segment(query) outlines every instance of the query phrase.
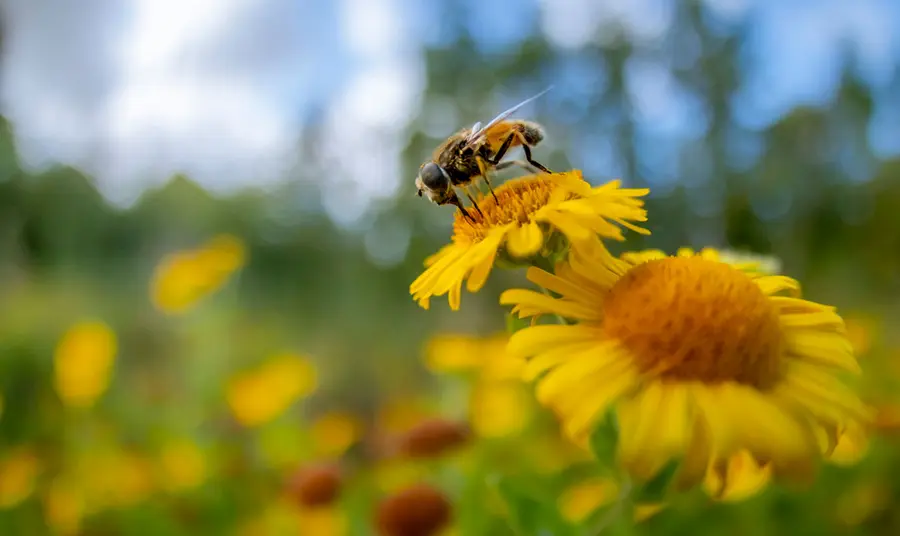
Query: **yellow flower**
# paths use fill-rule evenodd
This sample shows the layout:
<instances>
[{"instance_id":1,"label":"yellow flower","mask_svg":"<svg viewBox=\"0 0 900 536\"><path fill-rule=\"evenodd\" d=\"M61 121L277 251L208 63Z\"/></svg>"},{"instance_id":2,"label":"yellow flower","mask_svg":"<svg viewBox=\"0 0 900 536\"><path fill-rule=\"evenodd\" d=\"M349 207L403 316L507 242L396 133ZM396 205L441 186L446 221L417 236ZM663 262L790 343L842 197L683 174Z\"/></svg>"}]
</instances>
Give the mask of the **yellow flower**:
<instances>
[{"instance_id":1,"label":"yellow flower","mask_svg":"<svg viewBox=\"0 0 900 536\"><path fill-rule=\"evenodd\" d=\"M874 342L878 340L880 333L880 323L878 318L871 314L859 313L853 313L845 317L847 334L857 356L863 357L867 355L872 348Z\"/></svg>"},{"instance_id":2,"label":"yellow flower","mask_svg":"<svg viewBox=\"0 0 900 536\"><path fill-rule=\"evenodd\" d=\"M573 523L580 523L599 508L615 500L618 495L618 487L615 481L609 478L596 478L577 483L566 489L559 498L559 510L567 520Z\"/></svg>"},{"instance_id":3,"label":"yellow flower","mask_svg":"<svg viewBox=\"0 0 900 536\"><path fill-rule=\"evenodd\" d=\"M532 408L531 396L519 381L524 360L512 357L507 351L509 335L505 333L499 333L484 337L444 334L432 338L428 343L425 354L426 366L434 373L468 373L474 376L474 383L471 387L469 406L471 424L475 432L482 437L503 437L520 433L528 423Z\"/></svg>"},{"instance_id":4,"label":"yellow flower","mask_svg":"<svg viewBox=\"0 0 900 536\"><path fill-rule=\"evenodd\" d=\"M499 252L503 251L515 259L526 259L540 253L557 230L574 245L598 236L622 240L622 230L613 223L641 232L647 233L628 221L646 221L646 213L639 198L649 190L620 189L620 181L612 181L602 186L592 188L581 176L580 170L563 173L536 175L510 180L495 189L496 199L490 194L480 197L477 201L482 213L470 211L474 222L456 213L452 242L425 261L426 270L410 285L410 292L419 305L428 309L431 297L449 293L450 309L459 310L462 284L468 278L467 291L476 293L486 282Z\"/></svg>"},{"instance_id":5,"label":"yellow flower","mask_svg":"<svg viewBox=\"0 0 900 536\"><path fill-rule=\"evenodd\" d=\"M36 454L27 448L20 448L6 455L0 462L0 509L12 508L28 498L34 490L36 479L41 469L41 464Z\"/></svg>"},{"instance_id":6,"label":"yellow flower","mask_svg":"<svg viewBox=\"0 0 900 536\"><path fill-rule=\"evenodd\" d=\"M317 453L322 456L340 456L350 448L361 436L363 424L359 418L351 414L342 412L330 412L321 416L313 422L311 430Z\"/></svg>"},{"instance_id":7,"label":"yellow flower","mask_svg":"<svg viewBox=\"0 0 900 536\"><path fill-rule=\"evenodd\" d=\"M214 292L227 282L232 273L242 267L245 261L245 246L239 239L230 235L220 235L215 237L199 249L176 252L164 258L156 268L150 291L153 302L158 309L168 314L182 313L194 306L198 301Z\"/></svg>"},{"instance_id":8,"label":"yellow flower","mask_svg":"<svg viewBox=\"0 0 900 536\"><path fill-rule=\"evenodd\" d=\"M599 508L610 504L619 497L619 485L613 480L609 478L594 478L574 484L564 491L559 500L558 507L565 518L569 521L576 524L584 522L587 518ZM639 523L651 517L666 507L661 503L644 503L635 505L633 514L635 523Z\"/></svg>"},{"instance_id":9,"label":"yellow flower","mask_svg":"<svg viewBox=\"0 0 900 536\"><path fill-rule=\"evenodd\" d=\"M65 334L56 347L54 358L55 388L64 403L73 407L91 407L108 386L117 349L117 340L114 332L105 323L94 321L84 321L73 325Z\"/></svg>"},{"instance_id":10,"label":"yellow flower","mask_svg":"<svg viewBox=\"0 0 900 536\"><path fill-rule=\"evenodd\" d=\"M288 353L273 356L256 370L247 371L238 375L229 382L226 396L235 418L244 426L257 426L270 421L282 413L297 400L308 395L314 391L317 385L316 369L310 361L300 356Z\"/></svg>"},{"instance_id":11,"label":"yellow flower","mask_svg":"<svg viewBox=\"0 0 900 536\"><path fill-rule=\"evenodd\" d=\"M302 536L342 536L349 533L349 524L347 518L341 510L334 506L330 506L311 508L299 508L297 512L297 520L299 527L299 534Z\"/></svg>"},{"instance_id":12,"label":"yellow flower","mask_svg":"<svg viewBox=\"0 0 900 536\"><path fill-rule=\"evenodd\" d=\"M68 478L58 477L53 479L49 486L46 490L43 499L44 516L48 524L55 534L62 536L69 536L78 534L83 520L87 512L87 506L83 492Z\"/></svg>"},{"instance_id":13,"label":"yellow flower","mask_svg":"<svg viewBox=\"0 0 900 536\"><path fill-rule=\"evenodd\" d=\"M554 314L575 320L569 325L537 325L520 330L510 340L512 354L532 357L525 367L525 379L538 379L537 399L557 411L568 435L582 444L610 408L618 424L617 460L639 481L652 477L671 460L681 460L677 482L682 488L701 482L709 466L722 472L733 455L746 449L759 464L770 463L774 476L810 477L822 455L818 434L824 431L832 448L846 427L869 416L858 397L835 376L841 372L859 373L859 367L844 333L842 319L832 308L801 299L796 280L746 271L719 261L715 250L681 251L674 258L652 251L613 258L599 242L591 253L573 250L567 263L558 263L554 275L536 268L528 269L529 279L560 297L527 290L510 290L501 295L501 303L512 304L521 317Z\"/></svg>"},{"instance_id":14,"label":"yellow flower","mask_svg":"<svg viewBox=\"0 0 900 536\"><path fill-rule=\"evenodd\" d=\"M440 334L429 340L425 352L425 366L434 373L476 373L483 381L499 381L519 378L523 361L509 355L506 349L509 337L508 333L498 333L486 337L458 334Z\"/></svg>"},{"instance_id":15,"label":"yellow flower","mask_svg":"<svg viewBox=\"0 0 900 536\"><path fill-rule=\"evenodd\" d=\"M164 444L160 452L161 476L162 484L171 491L176 492L191 489L200 485L206 477L207 467L205 455L194 441L183 439L179 440L171 440Z\"/></svg>"},{"instance_id":16,"label":"yellow flower","mask_svg":"<svg viewBox=\"0 0 900 536\"><path fill-rule=\"evenodd\" d=\"M833 464L843 466L852 466L859 462L865 455L868 451L869 445L869 436L859 423L854 422L849 424L840 435L835 445L828 445L828 438L824 437L824 444L826 449L831 449L827 456L827 460Z\"/></svg>"},{"instance_id":17,"label":"yellow flower","mask_svg":"<svg viewBox=\"0 0 900 536\"><path fill-rule=\"evenodd\" d=\"M482 382L473 387L470 400L470 421L474 430L479 436L496 438L514 435L522 431L529 422L532 412L532 399L521 383L507 381L503 382Z\"/></svg>"},{"instance_id":18,"label":"yellow flower","mask_svg":"<svg viewBox=\"0 0 900 536\"><path fill-rule=\"evenodd\" d=\"M771 480L771 467L767 464L762 464L757 461L748 450L744 449L731 456L725 464L719 464L708 471L703 483L704 490L714 498L723 502L737 502L745 500L759 493Z\"/></svg>"}]
</instances>

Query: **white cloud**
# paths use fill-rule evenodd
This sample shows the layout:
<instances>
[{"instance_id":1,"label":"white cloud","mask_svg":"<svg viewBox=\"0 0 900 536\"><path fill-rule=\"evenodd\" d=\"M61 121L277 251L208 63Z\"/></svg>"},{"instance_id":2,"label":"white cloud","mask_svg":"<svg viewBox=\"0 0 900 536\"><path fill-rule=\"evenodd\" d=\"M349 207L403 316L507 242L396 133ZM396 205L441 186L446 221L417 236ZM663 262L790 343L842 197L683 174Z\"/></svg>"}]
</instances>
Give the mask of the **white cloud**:
<instances>
[{"instance_id":1,"label":"white cloud","mask_svg":"<svg viewBox=\"0 0 900 536\"><path fill-rule=\"evenodd\" d=\"M51 2L58 9L45 9L47 2L11 0L5 15L10 29L4 72L4 112L12 121L25 165L35 170L57 163L76 165L95 177L108 198L127 205L146 187L183 171L206 187L215 190L266 183L282 178L294 162L304 110L319 106L342 80L343 53L335 28L336 21L330 4L324 1L297 3L287 0L107 0L75 3Z\"/></svg>"}]
</instances>

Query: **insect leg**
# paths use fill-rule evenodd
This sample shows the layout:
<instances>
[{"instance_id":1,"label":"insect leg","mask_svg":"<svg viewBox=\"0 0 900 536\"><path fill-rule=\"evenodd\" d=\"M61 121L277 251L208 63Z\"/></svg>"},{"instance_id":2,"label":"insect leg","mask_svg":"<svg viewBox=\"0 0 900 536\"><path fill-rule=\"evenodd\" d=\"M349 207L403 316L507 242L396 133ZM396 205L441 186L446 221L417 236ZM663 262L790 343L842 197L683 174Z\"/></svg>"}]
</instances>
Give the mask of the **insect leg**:
<instances>
[{"instance_id":1,"label":"insect leg","mask_svg":"<svg viewBox=\"0 0 900 536\"><path fill-rule=\"evenodd\" d=\"M495 200L499 203L496 195L493 190L489 177L488 166L484 163L487 161L480 156L476 156L476 160L478 164L481 174L491 193ZM487 162L493 164L489 159Z\"/></svg>"},{"instance_id":2,"label":"insect leg","mask_svg":"<svg viewBox=\"0 0 900 536\"><path fill-rule=\"evenodd\" d=\"M462 204L458 196L454 195L448 203L455 205L461 212L466 219L474 222L475 220Z\"/></svg>"},{"instance_id":3,"label":"insect leg","mask_svg":"<svg viewBox=\"0 0 900 536\"><path fill-rule=\"evenodd\" d=\"M524 150L527 162L537 168L546 173L553 173L541 164L532 159L531 151L528 145L523 144L523 150Z\"/></svg>"},{"instance_id":4,"label":"insect leg","mask_svg":"<svg viewBox=\"0 0 900 536\"><path fill-rule=\"evenodd\" d=\"M532 173L536 174L541 171L523 160L511 160L509 161L501 162L495 166L495 169L499 171L513 166L518 166Z\"/></svg>"},{"instance_id":5,"label":"insect leg","mask_svg":"<svg viewBox=\"0 0 900 536\"><path fill-rule=\"evenodd\" d=\"M515 131L509 135L500 146L492 159L487 161L493 165L497 165L506 153L511 145L512 140L516 135Z\"/></svg>"},{"instance_id":6,"label":"insect leg","mask_svg":"<svg viewBox=\"0 0 900 536\"><path fill-rule=\"evenodd\" d=\"M484 214L471 194L467 191L465 191L466 195L473 205L478 212L478 213L482 215L483 218Z\"/></svg>"}]
</instances>

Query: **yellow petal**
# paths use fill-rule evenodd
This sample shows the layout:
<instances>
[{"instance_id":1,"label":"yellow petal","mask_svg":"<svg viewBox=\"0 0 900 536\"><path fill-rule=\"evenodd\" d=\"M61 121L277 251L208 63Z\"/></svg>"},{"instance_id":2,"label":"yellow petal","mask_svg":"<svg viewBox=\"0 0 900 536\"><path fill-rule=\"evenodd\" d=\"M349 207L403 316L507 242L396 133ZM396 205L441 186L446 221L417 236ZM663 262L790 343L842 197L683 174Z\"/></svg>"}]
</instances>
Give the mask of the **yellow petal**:
<instances>
[{"instance_id":1,"label":"yellow petal","mask_svg":"<svg viewBox=\"0 0 900 536\"><path fill-rule=\"evenodd\" d=\"M593 295L592 289L586 288L582 285L576 284L571 281L545 271L535 267L530 267L526 274L527 278L534 283L546 289L561 295L566 298L576 300L580 298L585 298L586 293L589 297ZM599 299L597 301L593 303L599 303Z\"/></svg>"},{"instance_id":2,"label":"yellow petal","mask_svg":"<svg viewBox=\"0 0 900 536\"><path fill-rule=\"evenodd\" d=\"M601 307L588 305L559 298L554 298L535 291L523 289L512 289L503 293L501 297L501 304L514 304L541 310L547 314L557 314L566 318L585 320L599 320L603 318Z\"/></svg>"},{"instance_id":3,"label":"yellow petal","mask_svg":"<svg viewBox=\"0 0 900 536\"><path fill-rule=\"evenodd\" d=\"M787 350L790 354L812 362L834 367L857 374L862 373L859 365L853 354L853 349L848 339L841 334L813 330L794 329L785 331L784 338L787 344Z\"/></svg>"},{"instance_id":4,"label":"yellow petal","mask_svg":"<svg viewBox=\"0 0 900 536\"><path fill-rule=\"evenodd\" d=\"M528 257L538 252L543 244L544 236L538 224L534 222L529 222L517 228L513 228L509 231L506 244L509 252L513 257L520 258Z\"/></svg>"},{"instance_id":5,"label":"yellow petal","mask_svg":"<svg viewBox=\"0 0 900 536\"><path fill-rule=\"evenodd\" d=\"M745 500L761 491L771 480L771 466L759 464L747 450L741 450L728 459L724 466L724 473L710 470L703 485L707 493L717 500L725 502L736 502Z\"/></svg>"},{"instance_id":6,"label":"yellow petal","mask_svg":"<svg viewBox=\"0 0 900 536\"><path fill-rule=\"evenodd\" d=\"M647 385L642 394L629 401L623 403L621 407L627 409L620 414L620 449L622 462L631 473L644 480L649 479L670 460L683 452L691 430L691 425L686 387L681 384L665 384L656 380Z\"/></svg>"},{"instance_id":7,"label":"yellow petal","mask_svg":"<svg viewBox=\"0 0 900 536\"><path fill-rule=\"evenodd\" d=\"M638 380L638 372L629 362L620 367L608 367L600 371L584 377L583 381L587 388L587 392L574 393L578 396L571 396L570 401L575 401L575 410L564 402L559 405L569 415L565 426L567 434L577 442L582 443L589 435L598 419L603 416L608 406L634 388ZM563 398L573 394L571 392L562 394Z\"/></svg>"},{"instance_id":8,"label":"yellow petal","mask_svg":"<svg viewBox=\"0 0 900 536\"><path fill-rule=\"evenodd\" d=\"M590 341L585 343L570 344L557 349L549 350L536 355L525 363L522 373L522 378L526 381L532 381L544 372L569 361L581 359L595 359L602 358L608 350L611 343Z\"/></svg>"},{"instance_id":9,"label":"yellow petal","mask_svg":"<svg viewBox=\"0 0 900 536\"><path fill-rule=\"evenodd\" d=\"M511 336L506 350L512 357L527 357L568 344L595 341L599 333L597 328L573 325L540 325L522 329Z\"/></svg>"},{"instance_id":10,"label":"yellow petal","mask_svg":"<svg viewBox=\"0 0 900 536\"><path fill-rule=\"evenodd\" d=\"M800 297L800 284L795 280L786 276L764 276L755 279L755 282L765 294L772 295L787 290L792 297Z\"/></svg>"},{"instance_id":11,"label":"yellow petal","mask_svg":"<svg viewBox=\"0 0 900 536\"><path fill-rule=\"evenodd\" d=\"M492 230L489 234L483 241L473 248L473 268L469 278L467 287L470 292L475 292L481 289L485 283L490 273L494 263L498 249L506 233L506 227Z\"/></svg>"}]
</instances>

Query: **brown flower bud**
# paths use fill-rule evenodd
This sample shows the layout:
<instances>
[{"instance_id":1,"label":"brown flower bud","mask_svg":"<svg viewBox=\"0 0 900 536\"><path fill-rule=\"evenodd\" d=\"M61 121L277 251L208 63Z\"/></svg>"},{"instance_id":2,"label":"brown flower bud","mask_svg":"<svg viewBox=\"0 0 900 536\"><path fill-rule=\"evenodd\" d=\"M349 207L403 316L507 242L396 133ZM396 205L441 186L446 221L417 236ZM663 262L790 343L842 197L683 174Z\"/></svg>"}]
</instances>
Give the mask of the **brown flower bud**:
<instances>
[{"instance_id":1,"label":"brown flower bud","mask_svg":"<svg viewBox=\"0 0 900 536\"><path fill-rule=\"evenodd\" d=\"M433 418L422 421L410 429L398 439L397 446L399 454L413 458L437 457L464 444L470 438L470 430L466 423L437 418Z\"/></svg>"},{"instance_id":2,"label":"brown flower bud","mask_svg":"<svg viewBox=\"0 0 900 536\"><path fill-rule=\"evenodd\" d=\"M452 514L452 508L448 500L442 492L426 484L417 484L400 491L382 501L378 508L376 521L378 533L382 536L432 536L436 534L450 522Z\"/></svg>"},{"instance_id":3,"label":"brown flower bud","mask_svg":"<svg viewBox=\"0 0 900 536\"><path fill-rule=\"evenodd\" d=\"M328 505L337 499L341 489L342 479L342 474L340 469L337 465L329 463L321 463L299 468L290 478L287 485L287 493L303 506L311 507Z\"/></svg>"}]
</instances>

